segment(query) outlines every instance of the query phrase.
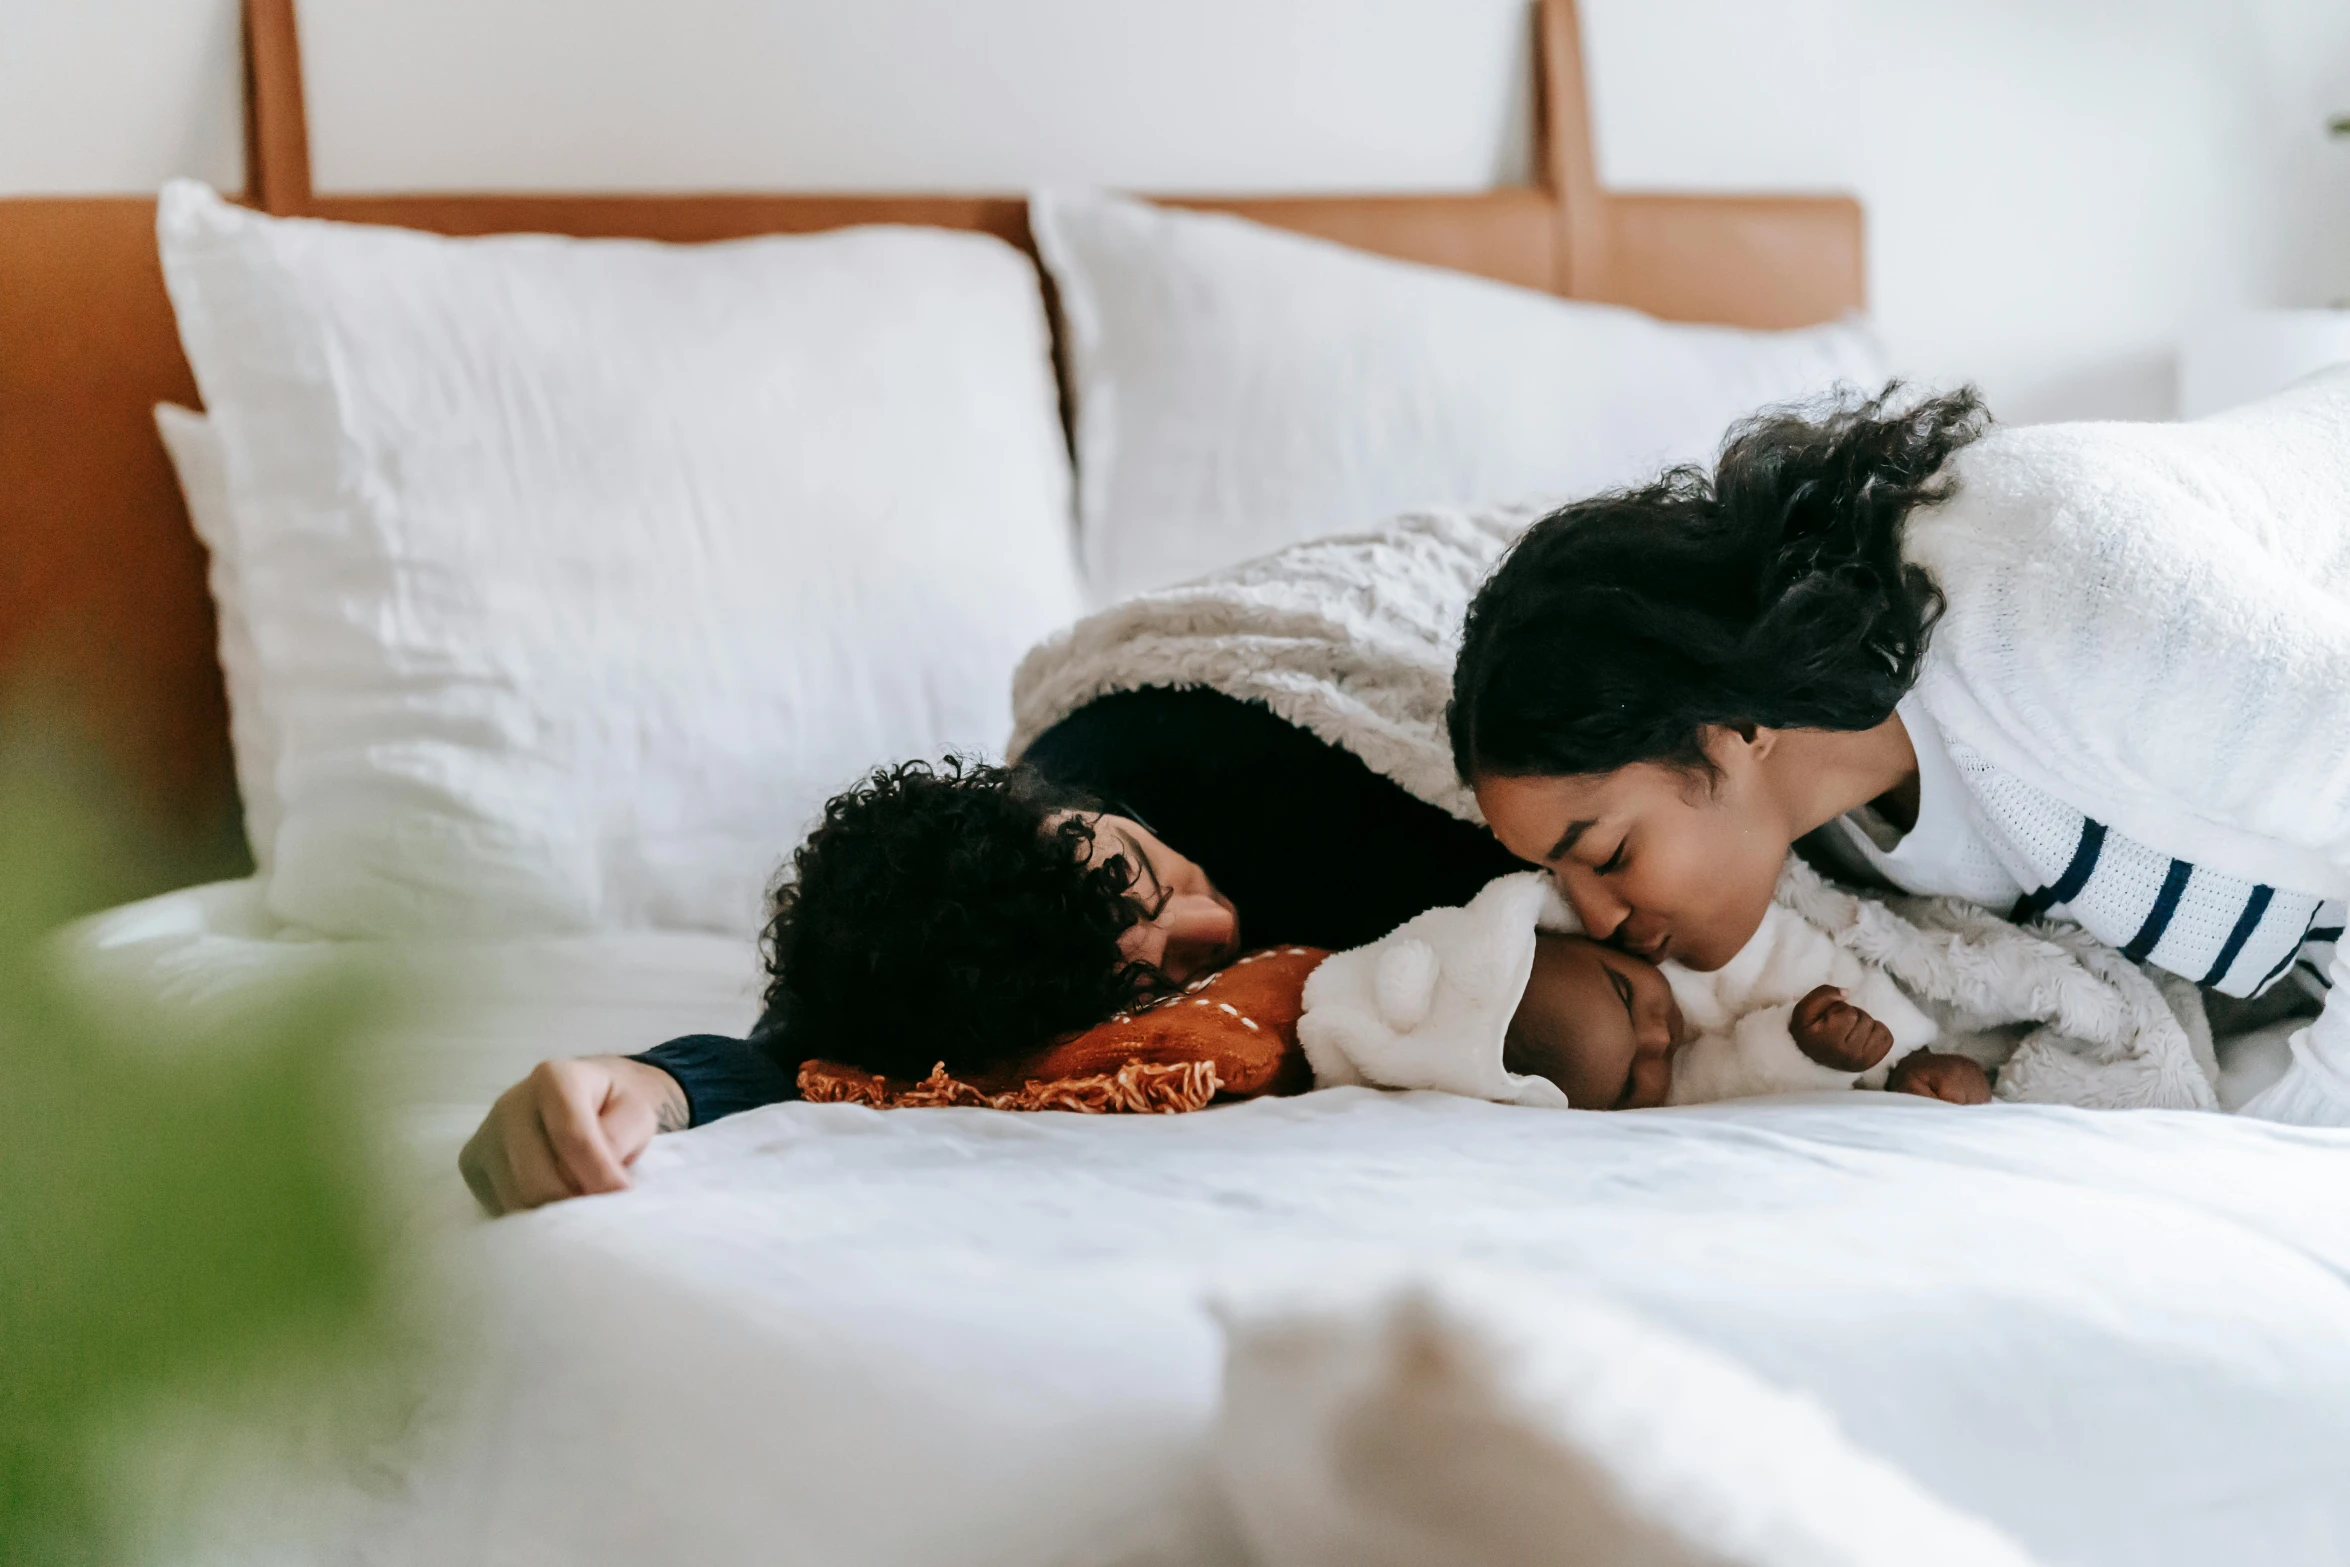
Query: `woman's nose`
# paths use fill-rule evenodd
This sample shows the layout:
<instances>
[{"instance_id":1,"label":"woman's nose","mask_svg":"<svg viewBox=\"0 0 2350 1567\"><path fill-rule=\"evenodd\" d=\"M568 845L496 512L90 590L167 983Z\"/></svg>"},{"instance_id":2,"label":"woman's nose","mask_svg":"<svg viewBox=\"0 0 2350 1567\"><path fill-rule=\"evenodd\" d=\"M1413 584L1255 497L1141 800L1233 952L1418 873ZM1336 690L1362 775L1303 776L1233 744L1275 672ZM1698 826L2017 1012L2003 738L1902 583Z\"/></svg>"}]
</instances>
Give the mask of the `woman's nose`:
<instances>
[{"instance_id":1,"label":"woman's nose","mask_svg":"<svg viewBox=\"0 0 2350 1567\"><path fill-rule=\"evenodd\" d=\"M1560 865L1553 873L1562 895L1573 910L1587 935L1597 941L1606 941L1614 935L1631 913L1630 905L1611 892L1598 876L1582 866Z\"/></svg>"}]
</instances>

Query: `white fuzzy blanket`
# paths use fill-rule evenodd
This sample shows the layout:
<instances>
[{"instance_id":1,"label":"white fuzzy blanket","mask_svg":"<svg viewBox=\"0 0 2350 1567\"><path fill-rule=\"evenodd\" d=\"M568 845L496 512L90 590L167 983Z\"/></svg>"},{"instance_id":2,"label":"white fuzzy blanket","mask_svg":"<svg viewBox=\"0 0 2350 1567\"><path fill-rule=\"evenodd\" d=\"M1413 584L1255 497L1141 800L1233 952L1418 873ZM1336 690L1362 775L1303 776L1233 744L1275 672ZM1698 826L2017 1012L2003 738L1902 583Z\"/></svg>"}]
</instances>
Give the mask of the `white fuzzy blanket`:
<instances>
[{"instance_id":1,"label":"white fuzzy blanket","mask_svg":"<svg viewBox=\"0 0 2350 1567\"><path fill-rule=\"evenodd\" d=\"M1131 598L1091 616L1028 654L1014 677L1015 756L1054 722L1108 692L1159 686L1204 687L1255 702L1357 757L1413 794L1468 821L1481 818L1452 765L1443 722L1458 634L1469 598L1505 548L1545 508L1521 506L1411 514L1369 533L1309 542L1195 582ZM2107 1108L2216 1108L2208 1034L2193 986L2154 976L2076 930L2045 925L2026 931L1975 908L1945 900L1866 897L1830 885L1791 856L1777 897L1864 961L1881 966L1938 1015L1957 1047L1995 1067L2000 1098Z\"/></svg>"}]
</instances>

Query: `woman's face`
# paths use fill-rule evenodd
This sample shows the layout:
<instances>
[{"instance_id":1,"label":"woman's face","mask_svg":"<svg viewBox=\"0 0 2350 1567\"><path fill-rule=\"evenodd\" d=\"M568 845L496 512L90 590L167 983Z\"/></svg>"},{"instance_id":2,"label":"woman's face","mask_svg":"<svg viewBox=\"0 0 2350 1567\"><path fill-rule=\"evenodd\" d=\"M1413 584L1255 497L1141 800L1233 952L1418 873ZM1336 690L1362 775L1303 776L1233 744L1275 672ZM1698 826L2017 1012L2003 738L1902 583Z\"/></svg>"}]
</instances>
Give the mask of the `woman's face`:
<instances>
[{"instance_id":1,"label":"woman's face","mask_svg":"<svg viewBox=\"0 0 2350 1567\"><path fill-rule=\"evenodd\" d=\"M1659 765L1637 764L1607 775L1564 777L1481 777L1474 789L1486 819L1503 845L1522 858L1549 868L1588 933L1655 963L1670 957L1701 971L1728 963L1760 927L1791 841L1784 819L1765 783L1762 766L1774 737L1767 729L1752 737L1717 730L1706 745L1719 773L1715 779Z\"/></svg>"},{"instance_id":2,"label":"woman's face","mask_svg":"<svg viewBox=\"0 0 2350 1567\"><path fill-rule=\"evenodd\" d=\"M1151 914L1124 932L1119 947L1126 958L1152 965L1179 985L1231 961L1239 949L1239 924L1234 904L1215 888L1203 870L1132 819L1107 813L1094 817L1090 863L1099 864L1121 856L1133 873L1132 894Z\"/></svg>"}]
</instances>

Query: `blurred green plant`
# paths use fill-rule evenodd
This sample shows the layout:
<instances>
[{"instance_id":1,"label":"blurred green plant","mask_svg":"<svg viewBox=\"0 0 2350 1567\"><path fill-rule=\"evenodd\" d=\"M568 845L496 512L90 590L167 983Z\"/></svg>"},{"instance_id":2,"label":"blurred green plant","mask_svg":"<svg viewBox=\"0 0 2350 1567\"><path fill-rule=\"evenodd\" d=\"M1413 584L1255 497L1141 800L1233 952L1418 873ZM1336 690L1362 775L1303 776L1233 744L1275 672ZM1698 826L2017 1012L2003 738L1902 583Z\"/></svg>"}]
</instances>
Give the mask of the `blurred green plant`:
<instances>
[{"instance_id":1,"label":"blurred green plant","mask_svg":"<svg viewBox=\"0 0 2350 1567\"><path fill-rule=\"evenodd\" d=\"M91 994L67 972L54 933L61 924L140 883L141 835L53 728L17 713L0 715L0 1565L54 1567L107 1563L156 1542L133 1538L156 1521L119 1493L124 1445L152 1420L233 1422L256 1399L347 1367L379 1346L390 1257L374 1141L361 1115L360 1044L381 1013L364 977L344 971L202 1015Z\"/></svg>"}]
</instances>

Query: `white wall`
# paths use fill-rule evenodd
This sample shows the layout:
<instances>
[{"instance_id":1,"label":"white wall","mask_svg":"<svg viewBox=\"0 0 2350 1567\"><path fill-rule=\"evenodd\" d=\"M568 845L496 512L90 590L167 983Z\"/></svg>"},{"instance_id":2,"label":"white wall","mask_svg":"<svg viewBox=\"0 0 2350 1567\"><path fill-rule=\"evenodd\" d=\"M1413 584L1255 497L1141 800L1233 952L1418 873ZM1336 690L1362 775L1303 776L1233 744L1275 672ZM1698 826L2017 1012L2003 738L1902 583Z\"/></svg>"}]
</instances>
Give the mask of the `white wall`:
<instances>
[{"instance_id":1,"label":"white wall","mask_svg":"<svg viewBox=\"0 0 2350 1567\"><path fill-rule=\"evenodd\" d=\"M2350 112L2350 0L1593 0L1585 0L1604 175L1617 183L1692 187L1815 184L1857 191L1868 205L1873 313L1899 365L1922 378L1980 380L2001 417L2167 416L2173 408L2172 353L2183 328L2207 314L2256 304L2319 304L2350 293L2350 140L2328 145L2327 110Z\"/></svg>"},{"instance_id":2,"label":"white wall","mask_svg":"<svg viewBox=\"0 0 2350 1567\"><path fill-rule=\"evenodd\" d=\"M0 195L150 190L170 175L185 173L230 186L241 180L241 65L235 0L0 0Z\"/></svg>"},{"instance_id":3,"label":"white wall","mask_svg":"<svg viewBox=\"0 0 2350 1567\"><path fill-rule=\"evenodd\" d=\"M322 186L1005 188L1036 180L1083 180L1161 190L1471 188L1525 177L1530 60L1523 0L303 0L317 170ZM1584 0L1604 173L1626 186L1853 189L1870 210L1874 314L1900 367L1933 380L1979 379L2005 418L2167 414L2173 344L2196 318L2243 304L2319 303L2350 294L2350 141L2326 141L2325 115L2350 111L2350 2L2320 0ZM0 0L0 192L143 190L175 171L239 183L235 0Z\"/></svg>"}]
</instances>

